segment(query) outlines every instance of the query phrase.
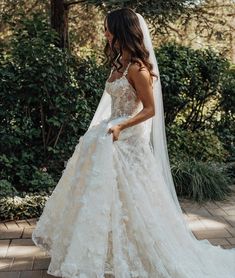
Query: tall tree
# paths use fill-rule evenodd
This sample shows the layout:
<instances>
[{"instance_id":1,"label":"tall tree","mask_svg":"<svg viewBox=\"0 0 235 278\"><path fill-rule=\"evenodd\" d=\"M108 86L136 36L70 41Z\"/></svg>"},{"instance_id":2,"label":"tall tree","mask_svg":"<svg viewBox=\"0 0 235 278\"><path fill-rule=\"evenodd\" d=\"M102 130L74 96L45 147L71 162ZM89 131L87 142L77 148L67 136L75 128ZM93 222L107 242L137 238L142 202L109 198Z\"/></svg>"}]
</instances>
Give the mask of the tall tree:
<instances>
[{"instance_id":1,"label":"tall tree","mask_svg":"<svg viewBox=\"0 0 235 278\"><path fill-rule=\"evenodd\" d=\"M234 0L203 0L205 1L200 1L192 8L192 13L184 13L174 22L168 22L165 26L161 28L162 32L160 34L155 26L157 40L156 45L166 42L172 41L195 48L212 48L221 53L235 63L235 4Z\"/></svg>"},{"instance_id":2,"label":"tall tree","mask_svg":"<svg viewBox=\"0 0 235 278\"><path fill-rule=\"evenodd\" d=\"M98 7L105 12L115 8L125 7L129 7L146 16L146 17L153 18L157 22L162 25L166 24L166 22L171 21L177 18L184 11L190 7L190 3L195 1L193 0L160 0L156 1L134 0L118 0L114 1L110 0L80 0L76 1L70 0L51 0L51 24L54 29L58 32L60 40L58 46L62 48L69 48L68 21L69 10L72 5L79 4L83 4L84 6L91 5Z\"/></svg>"},{"instance_id":3,"label":"tall tree","mask_svg":"<svg viewBox=\"0 0 235 278\"><path fill-rule=\"evenodd\" d=\"M51 26L56 30L59 35L59 39L58 46L62 48L69 48L69 44L68 27L68 21L69 5L68 5L63 1L65 0L51 0Z\"/></svg>"}]
</instances>

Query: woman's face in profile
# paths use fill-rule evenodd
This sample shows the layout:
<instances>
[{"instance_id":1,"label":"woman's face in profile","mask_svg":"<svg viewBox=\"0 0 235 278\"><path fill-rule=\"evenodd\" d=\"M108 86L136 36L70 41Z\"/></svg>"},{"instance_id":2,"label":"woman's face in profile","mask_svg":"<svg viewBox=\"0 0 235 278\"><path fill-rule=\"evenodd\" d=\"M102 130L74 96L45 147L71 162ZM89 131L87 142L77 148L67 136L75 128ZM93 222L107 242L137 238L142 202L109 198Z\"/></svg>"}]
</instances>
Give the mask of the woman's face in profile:
<instances>
[{"instance_id":1,"label":"woman's face in profile","mask_svg":"<svg viewBox=\"0 0 235 278\"><path fill-rule=\"evenodd\" d=\"M104 34L108 41L111 48L113 37L112 33L109 31L107 23L107 20L105 20L104 26L105 32L104 30ZM118 42L116 41L115 43L115 47L118 48Z\"/></svg>"},{"instance_id":2,"label":"woman's face in profile","mask_svg":"<svg viewBox=\"0 0 235 278\"><path fill-rule=\"evenodd\" d=\"M108 28L107 21L106 19L104 25L104 31L105 29L104 34L108 41L111 48L111 44L112 42L113 36L109 30Z\"/></svg>"}]
</instances>

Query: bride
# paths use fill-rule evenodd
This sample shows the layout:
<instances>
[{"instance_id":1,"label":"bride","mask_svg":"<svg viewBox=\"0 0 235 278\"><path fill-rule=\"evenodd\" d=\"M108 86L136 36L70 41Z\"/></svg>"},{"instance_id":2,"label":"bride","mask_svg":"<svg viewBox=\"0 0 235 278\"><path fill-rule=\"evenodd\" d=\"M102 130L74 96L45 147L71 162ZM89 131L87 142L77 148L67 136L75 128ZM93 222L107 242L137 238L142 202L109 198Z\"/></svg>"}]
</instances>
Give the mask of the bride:
<instances>
[{"instance_id":1,"label":"bride","mask_svg":"<svg viewBox=\"0 0 235 278\"><path fill-rule=\"evenodd\" d=\"M72 156L69 160L60 180L48 201L32 235L34 243L48 252L52 258L47 273L55 276L69 278L103 278L106 274L118 278L235 278L235 249L226 250L218 246L213 246L206 240L197 240L187 225L178 201L171 175L165 137L164 117L159 73L148 28L142 16L127 7L109 12L105 19L105 35L108 41L105 51L112 67L111 73L106 82L104 92L88 130L80 139Z\"/></svg>"}]
</instances>

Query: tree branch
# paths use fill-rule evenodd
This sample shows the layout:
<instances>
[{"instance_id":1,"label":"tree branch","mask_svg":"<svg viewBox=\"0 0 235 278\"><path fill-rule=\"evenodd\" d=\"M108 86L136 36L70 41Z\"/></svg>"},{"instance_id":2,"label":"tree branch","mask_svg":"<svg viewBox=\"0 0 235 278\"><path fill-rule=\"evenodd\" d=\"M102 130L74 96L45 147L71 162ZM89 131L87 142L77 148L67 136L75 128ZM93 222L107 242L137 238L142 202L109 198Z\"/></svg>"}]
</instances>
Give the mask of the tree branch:
<instances>
[{"instance_id":1,"label":"tree branch","mask_svg":"<svg viewBox=\"0 0 235 278\"><path fill-rule=\"evenodd\" d=\"M74 1L66 2L63 4L67 7L72 6L70 5L80 4L86 2L85 0L82 0L78 1Z\"/></svg>"}]
</instances>

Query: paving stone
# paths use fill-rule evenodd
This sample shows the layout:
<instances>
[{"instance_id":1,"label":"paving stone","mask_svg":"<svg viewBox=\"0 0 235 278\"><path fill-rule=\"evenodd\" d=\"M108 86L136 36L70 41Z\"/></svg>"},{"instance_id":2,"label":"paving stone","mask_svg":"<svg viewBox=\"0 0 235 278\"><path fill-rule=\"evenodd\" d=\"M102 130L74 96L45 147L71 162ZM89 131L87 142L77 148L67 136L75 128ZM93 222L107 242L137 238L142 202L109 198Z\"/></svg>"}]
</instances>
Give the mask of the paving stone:
<instances>
[{"instance_id":1,"label":"paving stone","mask_svg":"<svg viewBox=\"0 0 235 278\"><path fill-rule=\"evenodd\" d=\"M28 220L17 220L16 222L19 227L23 228L27 227L30 227L30 224L26 221Z\"/></svg>"},{"instance_id":2,"label":"paving stone","mask_svg":"<svg viewBox=\"0 0 235 278\"><path fill-rule=\"evenodd\" d=\"M235 237L235 227L227 227L226 229L228 230L231 235L231 236Z\"/></svg>"},{"instance_id":3,"label":"paving stone","mask_svg":"<svg viewBox=\"0 0 235 278\"><path fill-rule=\"evenodd\" d=\"M14 221L7 221L4 223L7 227L7 229L11 229L15 230L15 229L19 228L19 227L16 222L17 221L12 220Z\"/></svg>"},{"instance_id":4,"label":"paving stone","mask_svg":"<svg viewBox=\"0 0 235 278\"><path fill-rule=\"evenodd\" d=\"M234 209L234 201L230 202L231 201L224 201L226 202L221 202L219 205L217 202L218 206L219 207L223 209L223 210Z\"/></svg>"},{"instance_id":5,"label":"paving stone","mask_svg":"<svg viewBox=\"0 0 235 278\"><path fill-rule=\"evenodd\" d=\"M192 208L188 209L187 207L186 213L189 215L193 215L192 214L201 217L199 216L208 217L212 216L208 210L204 208Z\"/></svg>"},{"instance_id":6,"label":"paving stone","mask_svg":"<svg viewBox=\"0 0 235 278\"><path fill-rule=\"evenodd\" d=\"M23 232L23 228L15 227L11 228L10 228L3 231L1 231L0 236L0 240L3 239L13 239L20 238Z\"/></svg>"},{"instance_id":7,"label":"paving stone","mask_svg":"<svg viewBox=\"0 0 235 278\"><path fill-rule=\"evenodd\" d=\"M227 201L227 202L223 204L223 209L228 209L235 208L234 199L233 201L231 200L232 201Z\"/></svg>"},{"instance_id":8,"label":"paving stone","mask_svg":"<svg viewBox=\"0 0 235 278\"><path fill-rule=\"evenodd\" d=\"M198 220L199 219L198 216L197 216L193 214L192 215L188 214L184 213L186 214L183 214L183 216L185 220L190 222L194 220Z\"/></svg>"},{"instance_id":9,"label":"paving stone","mask_svg":"<svg viewBox=\"0 0 235 278\"><path fill-rule=\"evenodd\" d=\"M218 209L219 208L217 204L214 202L208 202L206 203L202 206L209 210L210 209Z\"/></svg>"},{"instance_id":10,"label":"paving stone","mask_svg":"<svg viewBox=\"0 0 235 278\"><path fill-rule=\"evenodd\" d=\"M188 222L188 224L189 228L193 231L199 231L204 230L206 229L202 222L200 221L202 220L196 219L193 220Z\"/></svg>"},{"instance_id":11,"label":"paving stone","mask_svg":"<svg viewBox=\"0 0 235 278\"><path fill-rule=\"evenodd\" d=\"M208 208L208 211L214 216L223 216L226 215L224 216L228 215L225 210L221 209L223 208L218 208L218 206L216 209L212 208Z\"/></svg>"},{"instance_id":12,"label":"paving stone","mask_svg":"<svg viewBox=\"0 0 235 278\"><path fill-rule=\"evenodd\" d=\"M203 208L204 207L200 204L193 202L192 202L187 205L185 206L187 207L185 207L187 211L192 210L198 210Z\"/></svg>"},{"instance_id":13,"label":"paving stone","mask_svg":"<svg viewBox=\"0 0 235 278\"><path fill-rule=\"evenodd\" d=\"M38 270L36 269L47 270L51 260L50 257L45 257L43 258L35 258L34 265L33 264L33 269Z\"/></svg>"},{"instance_id":14,"label":"paving stone","mask_svg":"<svg viewBox=\"0 0 235 278\"><path fill-rule=\"evenodd\" d=\"M20 272L0 272L0 278L19 278L20 274Z\"/></svg>"},{"instance_id":15,"label":"paving stone","mask_svg":"<svg viewBox=\"0 0 235 278\"><path fill-rule=\"evenodd\" d=\"M225 245L221 247L223 247L223 249L230 249L235 248L235 245Z\"/></svg>"},{"instance_id":16,"label":"paving stone","mask_svg":"<svg viewBox=\"0 0 235 278\"><path fill-rule=\"evenodd\" d=\"M217 216L215 217L216 216L212 216L209 218L200 219L201 222L206 228L211 229L218 229L230 227L230 224L222 217Z\"/></svg>"},{"instance_id":17,"label":"paving stone","mask_svg":"<svg viewBox=\"0 0 235 278\"><path fill-rule=\"evenodd\" d=\"M8 249L7 256L8 257L19 257L40 256L44 256L45 252L42 251L39 247L35 246L31 239L13 239Z\"/></svg>"},{"instance_id":18,"label":"paving stone","mask_svg":"<svg viewBox=\"0 0 235 278\"><path fill-rule=\"evenodd\" d=\"M0 240L0 258L3 257L5 257L7 253L8 247L9 249L10 240Z\"/></svg>"},{"instance_id":19,"label":"paving stone","mask_svg":"<svg viewBox=\"0 0 235 278\"><path fill-rule=\"evenodd\" d=\"M235 227L235 216L223 216L224 219L233 227Z\"/></svg>"},{"instance_id":20,"label":"paving stone","mask_svg":"<svg viewBox=\"0 0 235 278\"><path fill-rule=\"evenodd\" d=\"M180 201L180 206L184 208L190 208L195 206L195 204L190 201Z\"/></svg>"},{"instance_id":21,"label":"paving stone","mask_svg":"<svg viewBox=\"0 0 235 278\"><path fill-rule=\"evenodd\" d=\"M1 273L3 271L9 271L11 267L13 262L13 258L3 258L1 259L0 260L0 269Z\"/></svg>"},{"instance_id":22,"label":"paving stone","mask_svg":"<svg viewBox=\"0 0 235 278\"><path fill-rule=\"evenodd\" d=\"M226 209L225 211L227 215L231 216L235 216L235 208L231 208L233 209Z\"/></svg>"},{"instance_id":23,"label":"paving stone","mask_svg":"<svg viewBox=\"0 0 235 278\"><path fill-rule=\"evenodd\" d=\"M230 245L230 244L226 239L222 238L212 238L214 239L209 239L210 243L214 245L220 245L221 246Z\"/></svg>"},{"instance_id":24,"label":"paving stone","mask_svg":"<svg viewBox=\"0 0 235 278\"><path fill-rule=\"evenodd\" d=\"M20 273L20 277L18 278L42 278L42 271L24 271Z\"/></svg>"},{"instance_id":25,"label":"paving stone","mask_svg":"<svg viewBox=\"0 0 235 278\"><path fill-rule=\"evenodd\" d=\"M32 270L33 267L34 257L16 257L16 259L15 257L12 265L11 270Z\"/></svg>"},{"instance_id":26,"label":"paving stone","mask_svg":"<svg viewBox=\"0 0 235 278\"><path fill-rule=\"evenodd\" d=\"M227 239L231 244L235 244L235 237L231 238L227 238Z\"/></svg>"},{"instance_id":27,"label":"paving stone","mask_svg":"<svg viewBox=\"0 0 235 278\"><path fill-rule=\"evenodd\" d=\"M31 240L33 239L13 239L11 242L10 246L18 246L22 245L23 246L27 246L34 245L33 241Z\"/></svg>"},{"instance_id":28,"label":"paving stone","mask_svg":"<svg viewBox=\"0 0 235 278\"><path fill-rule=\"evenodd\" d=\"M198 231L193 231L193 232L197 238L198 239L205 239L222 238L226 238L231 237L231 234L225 229L220 229L216 230L216 229L211 230L207 229L208 230Z\"/></svg>"},{"instance_id":29,"label":"paving stone","mask_svg":"<svg viewBox=\"0 0 235 278\"><path fill-rule=\"evenodd\" d=\"M29 226L34 226L32 227L36 226L37 218L33 218L31 219L27 219L27 222L31 225Z\"/></svg>"},{"instance_id":30,"label":"paving stone","mask_svg":"<svg viewBox=\"0 0 235 278\"><path fill-rule=\"evenodd\" d=\"M34 227L33 229L30 225L30 228L24 228L22 238L31 238L32 237L32 233L34 229Z\"/></svg>"},{"instance_id":31,"label":"paving stone","mask_svg":"<svg viewBox=\"0 0 235 278\"><path fill-rule=\"evenodd\" d=\"M0 223L0 232L7 230L7 228L5 224L4 223Z\"/></svg>"},{"instance_id":32,"label":"paving stone","mask_svg":"<svg viewBox=\"0 0 235 278\"><path fill-rule=\"evenodd\" d=\"M43 273L42 278L51 278L56 276L53 276L47 273L47 270L45 270L41 273ZM104 277L106 278L106 276Z\"/></svg>"}]
</instances>

